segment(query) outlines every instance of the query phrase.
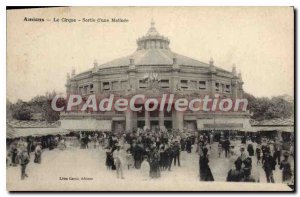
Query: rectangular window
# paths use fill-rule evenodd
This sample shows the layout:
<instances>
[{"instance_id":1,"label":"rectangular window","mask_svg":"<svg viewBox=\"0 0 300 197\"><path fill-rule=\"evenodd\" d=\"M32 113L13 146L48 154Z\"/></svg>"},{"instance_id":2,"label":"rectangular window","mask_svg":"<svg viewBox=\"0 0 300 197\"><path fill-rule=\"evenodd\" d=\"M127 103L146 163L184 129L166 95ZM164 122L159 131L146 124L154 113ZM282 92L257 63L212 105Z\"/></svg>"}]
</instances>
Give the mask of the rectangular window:
<instances>
[{"instance_id":1,"label":"rectangular window","mask_svg":"<svg viewBox=\"0 0 300 197\"><path fill-rule=\"evenodd\" d=\"M215 91L219 92L220 90L220 83L216 82L215 85Z\"/></svg>"},{"instance_id":2,"label":"rectangular window","mask_svg":"<svg viewBox=\"0 0 300 197\"><path fill-rule=\"evenodd\" d=\"M142 89L147 88L148 85L146 81L144 80L139 80L139 88Z\"/></svg>"},{"instance_id":3,"label":"rectangular window","mask_svg":"<svg viewBox=\"0 0 300 197\"><path fill-rule=\"evenodd\" d=\"M92 93L94 92L93 85L93 84L90 84L90 91L89 89L90 93Z\"/></svg>"},{"instance_id":4,"label":"rectangular window","mask_svg":"<svg viewBox=\"0 0 300 197\"><path fill-rule=\"evenodd\" d=\"M110 90L110 86L109 82L103 82L103 90L108 91L106 90Z\"/></svg>"},{"instance_id":5,"label":"rectangular window","mask_svg":"<svg viewBox=\"0 0 300 197\"><path fill-rule=\"evenodd\" d=\"M181 80L181 89L186 89L184 90L188 89L188 80Z\"/></svg>"},{"instance_id":6,"label":"rectangular window","mask_svg":"<svg viewBox=\"0 0 300 197\"><path fill-rule=\"evenodd\" d=\"M206 89L206 81L199 81L199 89Z\"/></svg>"},{"instance_id":7,"label":"rectangular window","mask_svg":"<svg viewBox=\"0 0 300 197\"><path fill-rule=\"evenodd\" d=\"M169 80L165 79L163 80L161 80L160 83L161 88L167 88L165 89L169 88Z\"/></svg>"},{"instance_id":8,"label":"rectangular window","mask_svg":"<svg viewBox=\"0 0 300 197\"><path fill-rule=\"evenodd\" d=\"M181 80L181 84L183 84L187 85L188 83L188 81L186 80Z\"/></svg>"},{"instance_id":9,"label":"rectangular window","mask_svg":"<svg viewBox=\"0 0 300 197\"><path fill-rule=\"evenodd\" d=\"M225 90L226 93L230 93L231 91L231 85L226 85Z\"/></svg>"}]
</instances>

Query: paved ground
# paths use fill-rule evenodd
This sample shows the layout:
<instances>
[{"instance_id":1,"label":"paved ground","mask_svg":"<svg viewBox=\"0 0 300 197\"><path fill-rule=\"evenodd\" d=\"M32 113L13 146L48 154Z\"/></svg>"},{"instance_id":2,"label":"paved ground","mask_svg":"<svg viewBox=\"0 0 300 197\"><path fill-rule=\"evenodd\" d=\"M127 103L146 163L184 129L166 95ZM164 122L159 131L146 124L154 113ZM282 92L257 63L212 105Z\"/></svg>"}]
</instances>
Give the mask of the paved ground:
<instances>
[{"instance_id":1,"label":"paved ground","mask_svg":"<svg viewBox=\"0 0 300 197\"><path fill-rule=\"evenodd\" d=\"M140 171L135 169L125 170L124 172L125 180L117 179L115 171L108 171L105 166L105 153L101 148L97 149L82 149L70 147L63 151L55 150L50 151L44 150L41 164L29 163L27 171L29 177L25 181L20 180L20 167L7 167L7 187L10 191L11 189L24 190L46 190L50 188L54 190L147 190L211 190L215 190L217 186L220 190L225 190L229 187L234 190L289 190L287 186L282 184L278 185L270 184L254 184L249 187L242 183L232 188L232 184L224 183L227 173L230 168L232 160L223 157L218 158L217 153L217 144L213 144L210 159L210 166L216 182L221 182L216 184L200 182L198 176L199 172L198 167L198 154L196 154L194 148L193 153L189 154L182 152L181 157L181 167L173 167L172 172L164 171L159 179L154 179L144 180ZM266 182L266 180L261 166L253 167L257 169L261 169L256 172L260 178L260 182ZM281 172L277 169L275 175L276 182L279 183L281 179ZM85 177L94 179L92 180L81 180ZM80 179L78 180L69 180L69 177ZM64 176L67 180L59 180Z\"/></svg>"}]
</instances>

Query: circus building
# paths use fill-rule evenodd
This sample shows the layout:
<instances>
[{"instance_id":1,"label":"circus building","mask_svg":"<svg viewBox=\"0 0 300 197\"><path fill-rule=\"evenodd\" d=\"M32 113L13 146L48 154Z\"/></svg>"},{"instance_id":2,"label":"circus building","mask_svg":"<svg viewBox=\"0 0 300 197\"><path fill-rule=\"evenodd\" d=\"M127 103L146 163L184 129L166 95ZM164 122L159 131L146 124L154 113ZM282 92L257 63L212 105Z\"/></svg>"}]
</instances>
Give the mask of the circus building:
<instances>
[{"instance_id":1,"label":"circus building","mask_svg":"<svg viewBox=\"0 0 300 197\"><path fill-rule=\"evenodd\" d=\"M234 65L231 72L218 67L211 58L208 64L173 52L170 48L171 41L166 37L158 33L153 20L147 33L136 41L137 46L136 51L127 56L113 60L103 64L98 64L96 61L90 70L77 74L73 70L66 83L66 90L67 94L79 94L85 96L93 94L98 95L108 95L113 94L122 97L129 97L133 95L142 94L151 97L159 97L164 94L173 94L177 97L183 97L187 98L209 96L213 97L217 95L221 98L230 98L234 99L243 97L243 82L240 73L238 74ZM188 110L183 112L174 110L169 111L165 110L145 111L144 109L136 112L129 110L123 112L117 111L94 112L90 111L78 112L79 111L65 112L61 112L61 124L65 129L72 130L93 131L104 130L117 132L122 131L129 132L136 128L151 129L155 128L166 129L173 129L199 131L220 130L245 131L250 127L249 118L249 112L245 111L233 112L220 112L192 111ZM144 103L136 103L136 105L141 105Z\"/></svg>"}]
</instances>

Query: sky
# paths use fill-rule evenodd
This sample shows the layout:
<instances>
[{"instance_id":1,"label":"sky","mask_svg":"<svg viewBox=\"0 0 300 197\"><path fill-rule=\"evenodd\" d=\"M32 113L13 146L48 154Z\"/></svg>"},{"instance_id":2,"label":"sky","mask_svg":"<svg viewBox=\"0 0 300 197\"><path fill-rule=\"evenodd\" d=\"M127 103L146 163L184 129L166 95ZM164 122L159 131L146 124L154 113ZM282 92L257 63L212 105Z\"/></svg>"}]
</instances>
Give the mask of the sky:
<instances>
[{"instance_id":1,"label":"sky","mask_svg":"<svg viewBox=\"0 0 300 197\"><path fill-rule=\"evenodd\" d=\"M15 103L18 99L27 101L38 95L43 95L48 91L65 92L66 74L71 72L73 68L79 73L92 68L95 60L100 64L107 62L114 59L132 54L136 49L136 39L146 34L150 26L151 19L155 20L155 26L158 32L170 39L170 47L172 51L207 63L212 57L216 66L231 71L233 64L237 66L237 71L241 71L245 91L259 97L269 97L286 94L294 96L294 22L293 9L288 7L156 7L67 7L65 8L57 8L14 10L7 11L7 99ZM61 19L66 18L70 19L95 18L125 18L130 21L126 23L113 23L53 22L53 18ZM51 21L39 22L32 22L24 21L24 17L49 19Z\"/></svg>"}]
</instances>

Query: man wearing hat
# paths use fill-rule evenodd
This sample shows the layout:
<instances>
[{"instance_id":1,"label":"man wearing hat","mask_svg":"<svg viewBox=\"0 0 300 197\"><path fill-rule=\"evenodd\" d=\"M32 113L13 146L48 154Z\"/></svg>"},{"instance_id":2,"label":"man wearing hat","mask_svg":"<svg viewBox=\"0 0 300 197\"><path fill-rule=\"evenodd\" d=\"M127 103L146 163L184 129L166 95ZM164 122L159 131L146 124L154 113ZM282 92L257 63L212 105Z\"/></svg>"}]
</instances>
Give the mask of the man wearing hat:
<instances>
[{"instance_id":1,"label":"man wearing hat","mask_svg":"<svg viewBox=\"0 0 300 197\"><path fill-rule=\"evenodd\" d=\"M246 158L248 158L248 156L246 152L245 151L245 147L241 147L240 150L241 154L240 157L243 162Z\"/></svg>"}]
</instances>

